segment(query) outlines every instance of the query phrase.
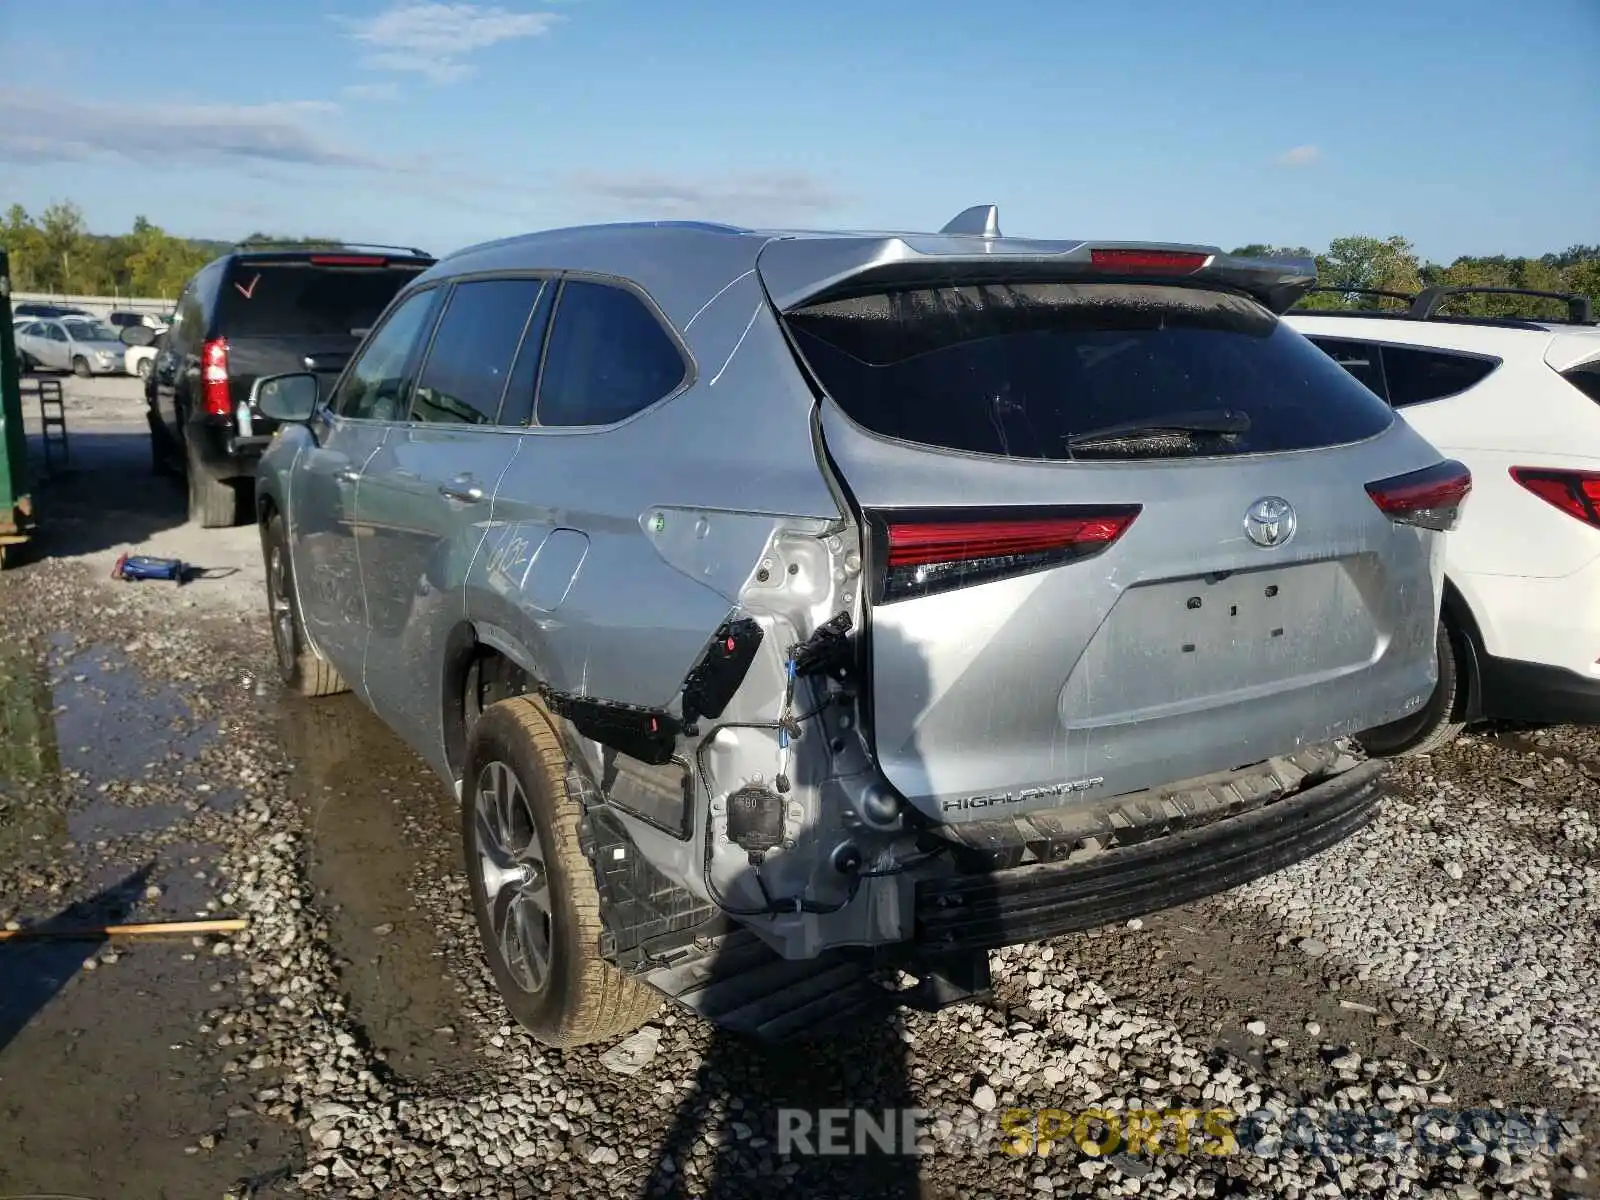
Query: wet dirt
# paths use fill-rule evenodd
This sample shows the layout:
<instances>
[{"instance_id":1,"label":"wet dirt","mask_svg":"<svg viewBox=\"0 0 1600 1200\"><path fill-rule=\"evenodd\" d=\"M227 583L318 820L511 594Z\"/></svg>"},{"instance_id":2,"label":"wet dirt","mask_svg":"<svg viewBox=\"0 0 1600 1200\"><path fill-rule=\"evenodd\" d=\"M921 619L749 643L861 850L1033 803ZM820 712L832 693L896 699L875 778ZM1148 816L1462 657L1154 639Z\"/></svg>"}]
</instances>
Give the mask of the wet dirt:
<instances>
[{"instance_id":1,"label":"wet dirt","mask_svg":"<svg viewBox=\"0 0 1600 1200\"><path fill-rule=\"evenodd\" d=\"M245 1105L247 1089L224 1079L219 1048L206 1042L201 1015L225 993L236 976L231 960L214 952L211 938L109 939L102 935L59 940L12 940L0 947L0 1193L49 1192L95 1197L220 1195L260 1157L280 1161L290 1148L284 1129L257 1119ZM199 793L197 759L215 736L213 723L197 719L178 688L150 683L114 646L84 646L60 634L0 654L0 847L7 883L0 904L16 925L96 928L108 923L189 918L216 908L209 875L218 847L177 833L209 804L230 802L225 786Z\"/></svg>"},{"instance_id":2,"label":"wet dirt","mask_svg":"<svg viewBox=\"0 0 1600 1200\"><path fill-rule=\"evenodd\" d=\"M188 937L112 942L101 939L0 942L0 1193L34 1189L98 1196L216 1196L245 1179L264 1197L297 1154L294 1131L256 1116L245 1081L225 1075L226 1054L200 1035L204 1012L224 999L236 977L229 959L210 953L214 940ZM197 719L183 688L153 684L117 648L58 636L0 656L0 842L16 893L0 893L0 910L23 926L216 916L218 846L181 835L200 813L230 811L241 795L203 759L218 736L218 721ZM393 1079L418 1081L472 1070L476 1052L434 924L414 895L422 881L459 867L447 852L456 812L445 789L377 719L351 696L320 704L251 694L246 715L277 736L294 761L288 785L305 813L306 860L351 1015Z\"/></svg>"},{"instance_id":3,"label":"wet dirt","mask_svg":"<svg viewBox=\"0 0 1600 1200\"><path fill-rule=\"evenodd\" d=\"M436 1072L471 1068L476 1051L459 1017L458 984L446 965L433 920L416 898L415 891L424 881L460 867L446 851L456 814L444 787L398 739L354 697L348 695L313 704L285 698L276 714L282 743L297 759L290 785L306 813L309 876L329 926L329 938L353 1016L394 1075L417 1081Z\"/></svg>"}]
</instances>

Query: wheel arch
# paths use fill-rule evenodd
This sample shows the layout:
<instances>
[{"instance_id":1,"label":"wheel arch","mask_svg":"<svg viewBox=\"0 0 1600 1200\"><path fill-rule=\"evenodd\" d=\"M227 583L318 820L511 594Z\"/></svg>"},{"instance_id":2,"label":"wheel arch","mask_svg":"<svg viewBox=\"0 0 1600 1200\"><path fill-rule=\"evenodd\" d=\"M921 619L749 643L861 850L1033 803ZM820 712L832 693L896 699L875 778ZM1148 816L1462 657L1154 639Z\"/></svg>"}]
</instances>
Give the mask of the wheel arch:
<instances>
[{"instance_id":1,"label":"wheel arch","mask_svg":"<svg viewBox=\"0 0 1600 1200\"><path fill-rule=\"evenodd\" d=\"M439 707L441 739L445 763L453 779L460 780L466 764L467 748L478 713L496 700L536 689L536 679L528 665L526 652L497 630L482 628L469 621L461 621L447 634L440 675Z\"/></svg>"},{"instance_id":2,"label":"wheel arch","mask_svg":"<svg viewBox=\"0 0 1600 1200\"><path fill-rule=\"evenodd\" d=\"M1452 581L1447 577L1444 582L1441 613L1447 624L1447 632L1457 659L1458 685L1463 688L1464 696L1460 711L1463 721L1481 720L1483 713L1482 675L1480 659L1484 652L1482 635L1470 606Z\"/></svg>"}]
</instances>

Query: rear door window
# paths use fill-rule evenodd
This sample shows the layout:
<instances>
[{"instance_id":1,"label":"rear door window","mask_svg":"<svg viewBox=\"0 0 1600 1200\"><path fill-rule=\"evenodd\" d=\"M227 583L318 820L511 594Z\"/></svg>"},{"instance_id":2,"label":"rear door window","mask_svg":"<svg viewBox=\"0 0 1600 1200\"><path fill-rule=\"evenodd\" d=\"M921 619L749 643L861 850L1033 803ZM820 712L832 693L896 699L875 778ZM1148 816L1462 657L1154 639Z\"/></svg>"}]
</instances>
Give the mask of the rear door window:
<instances>
[{"instance_id":1,"label":"rear door window","mask_svg":"<svg viewBox=\"0 0 1600 1200\"><path fill-rule=\"evenodd\" d=\"M663 399L682 383L688 368L674 341L641 298L622 287L572 279L563 284L557 301L538 391L535 421L544 426L591 426L615 423Z\"/></svg>"},{"instance_id":2,"label":"rear door window","mask_svg":"<svg viewBox=\"0 0 1600 1200\"><path fill-rule=\"evenodd\" d=\"M1387 383L1389 400L1397 408L1445 398L1465 391L1483 380L1500 364L1497 359L1446 351L1386 344L1382 347L1383 369Z\"/></svg>"},{"instance_id":3,"label":"rear door window","mask_svg":"<svg viewBox=\"0 0 1600 1200\"><path fill-rule=\"evenodd\" d=\"M496 424L501 401L521 342L541 294L544 281L534 278L471 281L457 285L452 291L435 334L413 398L411 418L421 423Z\"/></svg>"},{"instance_id":4,"label":"rear door window","mask_svg":"<svg viewBox=\"0 0 1600 1200\"><path fill-rule=\"evenodd\" d=\"M906 441L969 452L1032 459L1193 456L1287 451L1354 442L1380 433L1395 420L1387 405L1316 347L1261 306L1241 296L1180 287L1112 284L1009 283L899 290L833 301L797 310L786 317L799 350L824 389L852 419L875 433ZM1162 423L1216 425L1221 428L1099 438L1101 431Z\"/></svg>"},{"instance_id":5,"label":"rear door window","mask_svg":"<svg viewBox=\"0 0 1600 1200\"><path fill-rule=\"evenodd\" d=\"M332 266L303 261L269 261L236 259L222 287L219 299L221 333L229 337L363 336L394 296L423 270L424 266Z\"/></svg>"}]
</instances>

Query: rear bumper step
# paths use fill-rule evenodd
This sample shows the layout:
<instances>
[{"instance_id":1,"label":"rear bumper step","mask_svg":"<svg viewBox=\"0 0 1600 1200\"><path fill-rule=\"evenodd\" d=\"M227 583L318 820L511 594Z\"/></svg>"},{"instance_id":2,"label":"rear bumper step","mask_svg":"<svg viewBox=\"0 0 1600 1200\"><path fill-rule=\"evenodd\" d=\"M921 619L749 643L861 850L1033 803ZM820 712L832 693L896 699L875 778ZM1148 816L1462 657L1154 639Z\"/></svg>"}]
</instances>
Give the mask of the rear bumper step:
<instances>
[{"instance_id":1,"label":"rear bumper step","mask_svg":"<svg viewBox=\"0 0 1600 1200\"><path fill-rule=\"evenodd\" d=\"M1188 903L1240 885L1314 855L1358 831L1376 817L1384 795L1385 763L1370 760L1302 791L1240 814L1138 844L1118 847L1079 863L1040 863L989 872L952 876L918 883L916 897L918 947L933 953L998 947L1049 938Z\"/></svg>"}]
</instances>

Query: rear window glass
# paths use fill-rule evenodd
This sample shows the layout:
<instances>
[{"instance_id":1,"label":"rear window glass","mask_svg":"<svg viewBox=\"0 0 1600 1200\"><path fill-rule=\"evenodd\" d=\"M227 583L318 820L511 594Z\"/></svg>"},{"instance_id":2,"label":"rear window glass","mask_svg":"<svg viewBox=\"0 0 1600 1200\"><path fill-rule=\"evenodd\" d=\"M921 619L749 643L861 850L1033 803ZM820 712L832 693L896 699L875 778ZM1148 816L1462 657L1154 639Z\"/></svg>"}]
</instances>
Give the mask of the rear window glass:
<instances>
[{"instance_id":1,"label":"rear window glass","mask_svg":"<svg viewBox=\"0 0 1600 1200\"><path fill-rule=\"evenodd\" d=\"M788 315L798 346L824 389L850 417L873 432L908 441L983 454L1040 459L1216 455L1288 451L1356 441L1377 434L1395 420L1387 405L1299 334L1247 298L1189 288L1114 284L1022 284L898 290L825 303ZM1104 432L1165 423L1202 426L1195 430Z\"/></svg>"},{"instance_id":2,"label":"rear window glass","mask_svg":"<svg viewBox=\"0 0 1600 1200\"><path fill-rule=\"evenodd\" d=\"M297 337L338 335L359 336L369 329L400 288L421 273L422 267L336 267L303 263L254 263L247 261L235 262L220 290L220 332L228 337L271 336Z\"/></svg>"}]
</instances>

